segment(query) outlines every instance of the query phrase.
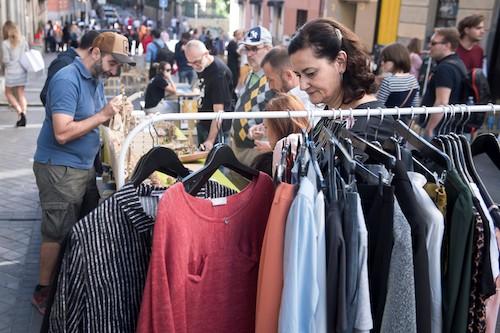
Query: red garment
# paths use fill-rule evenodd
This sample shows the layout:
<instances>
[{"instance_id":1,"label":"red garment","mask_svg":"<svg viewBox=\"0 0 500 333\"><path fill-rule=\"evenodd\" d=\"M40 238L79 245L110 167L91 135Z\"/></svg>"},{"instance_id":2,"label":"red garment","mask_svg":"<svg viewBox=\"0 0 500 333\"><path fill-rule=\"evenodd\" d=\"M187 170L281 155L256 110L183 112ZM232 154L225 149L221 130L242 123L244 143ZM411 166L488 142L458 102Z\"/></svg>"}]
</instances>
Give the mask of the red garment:
<instances>
[{"instance_id":1,"label":"red garment","mask_svg":"<svg viewBox=\"0 0 500 333\"><path fill-rule=\"evenodd\" d=\"M267 175L260 173L257 180L253 181L240 193L227 197L227 204L215 205L220 199L200 199L187 194L182 183L178 183L165 192L160 202L154 229L152 252L138 323L137 332L185 333L235 333L253 333L255 328L255 311L259 256L265 229L274 193L272 181Z\"/></svg>"},{"instance_id":2,"label":"red garment","mask_svg":"<svg viewBox=\"0 0 500 333\"><path fill-rule=\"evenodd\" d=\"M456 50L457 54L464 63L468 71L470 71L475 68L482 68L483 64L484 50L478 45L474 45L470 50L466 50L460 43Z\"/></svg>"},{"instance_id":3,"label":"red garment","mask_svg":"<svg viewBox=\"0 0 500 333\"><path fill-rule=\"evenodd\" d=\"M144 53L145 55L147 52L147 46L153 41L153 37L150 35L148 35L143 38L142 42L141 42L143 47Z\"/></svg>"}]
</instances>

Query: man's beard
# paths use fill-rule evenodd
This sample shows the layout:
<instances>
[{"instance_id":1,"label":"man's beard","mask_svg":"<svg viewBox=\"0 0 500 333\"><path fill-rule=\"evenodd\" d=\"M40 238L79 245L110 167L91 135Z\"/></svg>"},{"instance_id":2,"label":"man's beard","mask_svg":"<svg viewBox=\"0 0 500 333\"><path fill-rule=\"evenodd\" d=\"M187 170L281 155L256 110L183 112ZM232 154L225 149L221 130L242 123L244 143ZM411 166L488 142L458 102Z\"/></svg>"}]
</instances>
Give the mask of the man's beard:
<instances>
[{"instance_id":1,"label":"man's beard","mask_svg":"<svg viewBox=\"0 0 500 333\"><path fill-rule=\"evenodd\" d=\"M92 66L92 74L94 78L99 79L106 79L112 76L113 76L111 72L107 71L104 71L103 66L103 62L101 58L99 61ZM118 72L116 76L120 76L120 72Z\"/></svg>"}]
</instances>

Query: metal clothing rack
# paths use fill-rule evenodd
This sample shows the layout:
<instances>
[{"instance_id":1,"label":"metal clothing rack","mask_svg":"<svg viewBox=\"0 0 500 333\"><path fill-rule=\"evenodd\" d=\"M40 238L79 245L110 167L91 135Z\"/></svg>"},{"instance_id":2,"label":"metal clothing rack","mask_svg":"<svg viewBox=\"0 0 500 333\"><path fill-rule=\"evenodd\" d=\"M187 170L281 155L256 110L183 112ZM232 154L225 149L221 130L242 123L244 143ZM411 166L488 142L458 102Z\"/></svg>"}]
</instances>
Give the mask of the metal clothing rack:
<instances>
[{"instance_id":1,"label":"metal clothing rack","mask_svg":"<svg viewBox=\"0 0 500 333\"><path fill-rule=\"evenodd\" d=\"M128 149L136 135L152 124L161 121L186 120L242 119L287 118L308 117L310 120L318 117L326 117L336 119L341 119L345 117L366 117L377 116L382 118L385 116L397 116L397 120L401 115L411 115L411 116L423 114L427 115L438 113L445 113L453 115L460 115L478 112L495 112L500 111L500 105L495 105L491 104L485 105L455 105L436 107L387 108L365 109L344 109L313 111L271 111L249 112L221 112L217 113L211 112L187 113L162 114L153 117L142 122L133 129L128 135L122 145L115 173L116 188L119 189L125 184L125 163Z\"/></svg>"}]
</instances>

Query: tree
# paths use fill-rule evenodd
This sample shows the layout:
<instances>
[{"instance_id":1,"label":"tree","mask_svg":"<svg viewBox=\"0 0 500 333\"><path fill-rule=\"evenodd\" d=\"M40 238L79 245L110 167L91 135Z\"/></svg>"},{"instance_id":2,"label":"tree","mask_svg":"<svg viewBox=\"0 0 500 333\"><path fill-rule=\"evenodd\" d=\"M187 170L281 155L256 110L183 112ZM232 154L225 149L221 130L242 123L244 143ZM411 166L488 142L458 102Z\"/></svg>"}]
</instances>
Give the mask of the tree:
<instances>
[{"instance_id":1,"label":"tree","mask_svg":"<svg viewBox=\"0 0 500 333\"><path fill-rule=\"evenodd\" d=\"M226 17L229 15L230 5L230 0L213 0L214 5L215 13L217 16Z\"/></svg>"}]
</instances>

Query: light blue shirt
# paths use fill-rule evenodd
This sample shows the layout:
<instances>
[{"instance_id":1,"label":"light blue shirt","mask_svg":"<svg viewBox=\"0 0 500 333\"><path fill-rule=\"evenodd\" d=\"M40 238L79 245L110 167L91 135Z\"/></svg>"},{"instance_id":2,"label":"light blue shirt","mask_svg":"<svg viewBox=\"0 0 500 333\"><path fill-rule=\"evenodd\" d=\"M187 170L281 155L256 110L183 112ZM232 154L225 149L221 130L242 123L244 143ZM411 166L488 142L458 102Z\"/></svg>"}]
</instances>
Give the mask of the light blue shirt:
<instances>
[{"instance_id":1,"label":"light blue shirt","mask_svg":"<svg viewBox=\"0 0 500 333\"><path fill-rule=\"evenodd\" d=\"M279 333L326 333L326 269L324 229L321 225L324 221L317 221L321 214L316 213L315 208L321 206L317 201L317 192L316 187L311 180L316 181L310 175L301 178L299 190L296 197L292 203L287 220L285 232L284 255L284 279L279 319ZM312 165L309 165L309 173L314 172Z\"/></svg>"},{"instance_id":2,"label":"light blue shirt","mask_svg":"<svg viewBox=\"0 0 500 333\"><path fill-rule=\"evenodd\" d=\"M156 43L161 46L161 48L165 47L165 44L163 40L161 39L155 39L150 43L148 45L146 51L146 62L151 64L152 60L156 59L158 51L158 46L154 43Z\"/></svg>"},{"instance_id":3,"label":"light blue shirt","mask_svg":"<svg viewBox=\"0 0 500 333\"><path fill-rule=\"evenodd\" d=\"M93 165L94 160L99 148L99 133L97 128L78 138L64 144L58 144L54 133L52 115L58 113L66 114L73 117L74 121L81 121L94 115L102 109L106 103L102 82L94 78L84 65L78 56L74 62L57 72L51 80L48 89L45 118L37 142L37 146L34 158L36 162L47 164L67 166L79 169L90 169Z\"/></svg>"}]
</instances>

